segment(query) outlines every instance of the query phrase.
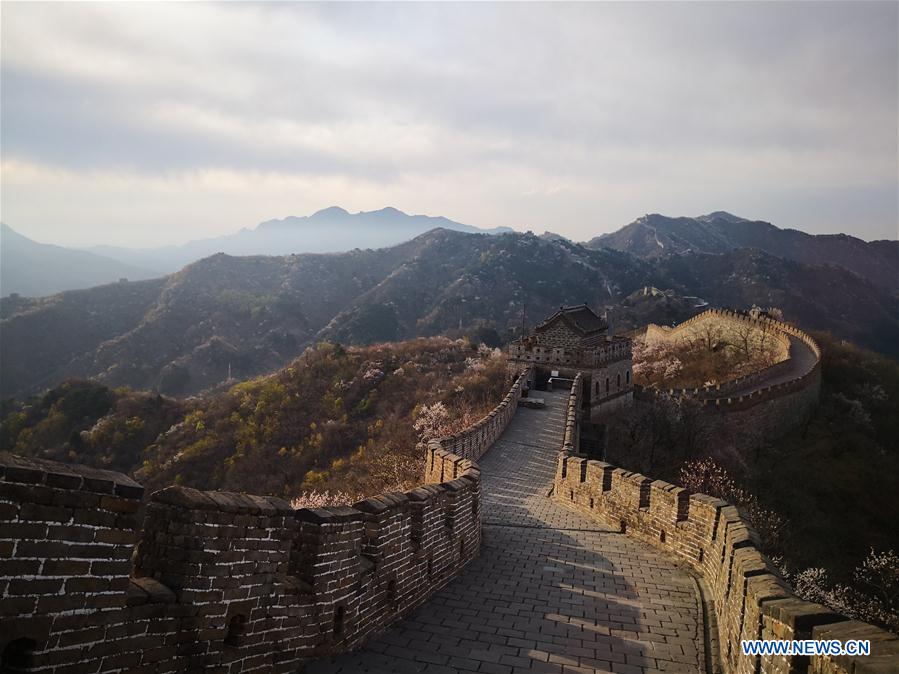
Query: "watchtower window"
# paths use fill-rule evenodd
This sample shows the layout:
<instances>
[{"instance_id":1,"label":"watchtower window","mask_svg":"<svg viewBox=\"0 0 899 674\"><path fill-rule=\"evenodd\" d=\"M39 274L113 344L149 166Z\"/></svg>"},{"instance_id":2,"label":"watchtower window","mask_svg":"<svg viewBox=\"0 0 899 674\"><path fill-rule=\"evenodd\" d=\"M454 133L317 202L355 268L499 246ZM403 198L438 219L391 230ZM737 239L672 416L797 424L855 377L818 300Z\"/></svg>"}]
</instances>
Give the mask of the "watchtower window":
<instances>
[{"instance_id":1,"label":"watchtower window","mask_svg":"<svg viewBox=\"0 0 899 674\"><path fill-rule=\"evenodd\" d=\"M24 637L9 642L3 651L0 661L0 671L4 672L29 672L33 665L33 652L37 647L37 643L32 639Z\"/></svg>"},{"instance_id":2,"label":"watchtower window","mask_svg":"<svg viewBox=\"0 0 899 674\"><path fill-rule=\"evenodd\" d=\"M617 375L617 389L620 389L621 387L621 377L619 372Z\"/></svg>"},{"instance_id":3,"label":"watchtower window","mask_svg":"<svg viewBox=\"0 0 899 674\"><path fill-rule=\"evenodd\" d=\"M629 384L630 382L630 372L628 369L626 372L626 384Z\"/></svg>"},{"instance_id":4,"label":"watchtower window","mask_svg":"<svg viewBox=\"0 0 899 674\"><path fill-rule=\"evenodd\" d=\"M343 634L344 628L345 610L345 606L340 606L335 611L333 632L336 638Z\"/></svg>"},{"instance_id":5,"label":"watchtower window","mask_svg":"<svg viewBox=\"0 0 899 674\"><path fill-rule=\"evenodd\" d=\"M391 606L395 606L397 602L397 592L396 581L392 579L388 582L387 591L387 600Z\"/></svg>"},{"instance_id":6,"label":"watchtower window","mask_svg":"<svg viewBox=\"0 0 899 674\"><path fill-rule=\"evenodd\" d=\"M608 378L606 378L605 385L605 389L606 393L608 393L610 389L610 379Z\"/></svg>"},{"instance_id":7,"label":"watchtower window","mask_svg":"<svg viewBox=\"0 0 899 674\"><path fill-rule=\"evenodd\" d=\"M229 621L226 635L224 641L225 647L237 647L241 645L241 637L245 634L246 628L246 616L238 614L233 616Z\"/></svg>"}]
</instances>

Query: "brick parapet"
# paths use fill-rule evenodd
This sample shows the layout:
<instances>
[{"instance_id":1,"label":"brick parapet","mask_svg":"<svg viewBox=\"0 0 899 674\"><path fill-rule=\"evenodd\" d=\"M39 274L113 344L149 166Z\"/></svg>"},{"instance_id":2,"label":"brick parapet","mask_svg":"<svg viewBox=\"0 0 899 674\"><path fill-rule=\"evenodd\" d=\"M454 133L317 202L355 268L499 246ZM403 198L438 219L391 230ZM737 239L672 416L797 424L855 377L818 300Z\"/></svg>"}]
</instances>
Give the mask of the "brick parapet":
<instances>
[{"instance_id":1,"label":"brick parapet","mask_svg":"<svg viewBox=\"0 0 899 674\"><path fill-rule=\"evenodd\" d=\"M143 487L121 474L0 453L0 652L27 658L29 671L154 672L208 671L294 672L308 659L353 648L427 600L479 553L481 537L480 472L476 464L446 451L434 441L429 446L429 461L440 480L410 492L381 494L350 507L294 510L281 499L169 487L142 501Z\"/></svg>"},{"instance_id":2,"label":"brick parapet","mask_svg":"<svg viewBox=\"0 0 899 674\"><path fill-rule=\"evenodd\" d=\"M898 637L871 625L853 622L823 606L797 598L768 558L761 552L757 534L739 509L721 500L704 494L692 494L683 488L605 463L577 456L577 448L566 447L559 454L553 494L556 499L621 532L659 548L683 561L704 579L708 594L707 600L714 612L722 669L728 674L852 674L882 658L885 667L895 667L899 646ZM772 657L758 658L741 655L741 639L783 639L834 638L845 640L862 631L872 643L873 658ZM855 632L842 626L858 625Z\"/></svg>"},{"instance_id":3,"label":"brick parapet","mask_svg":"<svg viewBox=\"0 0 899 674\"><path fill-rule=\"evenodd\" d=\"M436 439L442 449L464 459L475 460L479 459L503 432L515 414L519 401L526 389L526 385L532 376L532 367L528 366L517 372L508 392L497 406L482 418L467 428L453 435ZM430 468L426 468L426 479L431 482Z\"/></svg>"},{"instance_id":4,"label":"brick parapet","mask_svg":"<svg viewBox=\"0 0 899 674\"><path fill-rule=\"evenodd\" d=\"M568 399L566 408L565 429L563 437L563 451L574 452L575 448L579 446L580 430L580 412L582 401L582 395L583 387L582 383L583 377L581 373L577 373L573 380Z\"/></svg>"}]
</instances>

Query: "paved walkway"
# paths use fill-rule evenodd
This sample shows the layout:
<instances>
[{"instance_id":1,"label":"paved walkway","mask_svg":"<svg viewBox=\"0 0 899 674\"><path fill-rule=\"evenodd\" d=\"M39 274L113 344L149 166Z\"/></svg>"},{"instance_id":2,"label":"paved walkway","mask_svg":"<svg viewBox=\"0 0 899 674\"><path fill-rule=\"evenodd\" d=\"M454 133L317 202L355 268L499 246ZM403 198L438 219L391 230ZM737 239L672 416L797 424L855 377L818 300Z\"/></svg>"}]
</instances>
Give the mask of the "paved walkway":
<instances>
[{"instance_id":1,"label":"paved walkway","mask_svg":"<svg viewBox=\"0 0 899 674\"><path fill-rule=\"evenodd\" d=\"M567 393L541 393L548 406L543 411L520 408L507 430L480 462L483 477L485 526L482 554L431 600L359 651L309 665L309 674L367 672L479 672L505 674L530 672L581 673L606 672L635 673L668 672L687 673L704 672L703 634L699 601L692 578L672 560L654 549L612 531L548 498L562 433Z\"/></svg>"},{"instance_id":2,"label":"paved walkway","mask_svg":"<svg viewBox=\"0 0 899 674\"><path fill-rule=\"evenodd\" d=\"M812 370L819 359L807 344L793 335L786 335L790 341L789 354L790 366L778 375L766 378L760 381L751 383L728 393L728 397L736 397L748 395L764 388L791 381L807 374Z\"/></svg>"}]
</instances>

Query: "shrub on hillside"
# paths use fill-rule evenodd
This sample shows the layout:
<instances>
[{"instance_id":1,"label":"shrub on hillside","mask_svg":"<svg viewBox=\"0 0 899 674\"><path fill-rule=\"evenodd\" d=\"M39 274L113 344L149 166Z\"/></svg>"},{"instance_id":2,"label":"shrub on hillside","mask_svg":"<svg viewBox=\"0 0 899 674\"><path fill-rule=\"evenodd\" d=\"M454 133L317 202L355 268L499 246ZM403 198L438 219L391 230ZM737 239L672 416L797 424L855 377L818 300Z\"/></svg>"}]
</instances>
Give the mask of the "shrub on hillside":
<instances>
[{"instance_id":1,"label":"shrub on hillside","mask_svg":"<svg viewBox=\"0 0 899 674\"><path fill-rule=\"evenodd\" d=\"M856 569L851 584L831 582L827 570L821 567L814 567L786 575L798 595L807 600L823 604L851 618L881 626L899 634L899 558L893 549L878 553L872 549L870 553Z\"/></svg>"}]
</instances>

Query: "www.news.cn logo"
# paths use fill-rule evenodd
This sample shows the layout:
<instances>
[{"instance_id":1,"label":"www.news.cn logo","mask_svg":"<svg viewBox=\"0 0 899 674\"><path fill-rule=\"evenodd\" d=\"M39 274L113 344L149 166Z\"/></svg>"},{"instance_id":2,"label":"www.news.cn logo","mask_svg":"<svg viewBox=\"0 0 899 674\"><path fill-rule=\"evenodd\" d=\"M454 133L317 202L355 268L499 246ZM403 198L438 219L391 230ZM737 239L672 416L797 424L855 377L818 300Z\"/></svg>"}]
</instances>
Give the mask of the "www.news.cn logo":
<instances>
[{"instance_id":1,"label":"www.news.cn logo","mask_svg":"<svg viewBox=\"0 0 899 674\"><path fill-rule=\"evenodd\" d=\"M870 640L848 640L844 642L837 640L741 640L741 647L744 655L755 656L839 656L843 655L852 656L865 656L870 655Z\"/></svg>"}]
</instances>

